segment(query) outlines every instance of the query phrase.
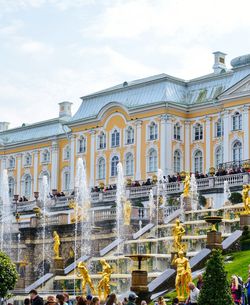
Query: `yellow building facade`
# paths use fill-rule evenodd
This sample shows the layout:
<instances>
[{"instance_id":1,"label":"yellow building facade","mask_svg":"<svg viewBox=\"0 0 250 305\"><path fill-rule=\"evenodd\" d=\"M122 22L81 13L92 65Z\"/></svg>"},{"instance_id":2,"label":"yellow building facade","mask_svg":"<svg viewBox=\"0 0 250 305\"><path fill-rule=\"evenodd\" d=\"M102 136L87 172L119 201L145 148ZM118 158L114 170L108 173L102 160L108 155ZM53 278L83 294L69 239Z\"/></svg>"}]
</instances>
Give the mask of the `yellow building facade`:
<instances>
[{"instance_id":1,"label":"yellow building facade","mask_svg":"<svg viewBox=\"0 0 250 305\"><path fill-rule=\"evenodd\" d=\"M153 177L161 167L165 176L184 171L208 173L210 167L217 167L221 163L233 162L237 164L249 159L249 116L250 94L250 55L241 56L232 60L230 70L225 66L225 53L215 51L213 73L188 81L162 74L122 84L87 96L82 97L82 104L76 113L71 116L71 102L63 102L59 104L59 118L11 129L6 122L0 123L0 152L1 170L8 168L10 196L17 194L32 199L34 191L41 191L41 182L44 175L48 177L50 190L55 188L59 191L70 192L74 189L74 182L76 171L77 158L84 158L90 187L103 183L107 185L116 183L117 165L119 161L123 162L125 177L134 180L145 180Z\"/></svg>"}]
</instances>

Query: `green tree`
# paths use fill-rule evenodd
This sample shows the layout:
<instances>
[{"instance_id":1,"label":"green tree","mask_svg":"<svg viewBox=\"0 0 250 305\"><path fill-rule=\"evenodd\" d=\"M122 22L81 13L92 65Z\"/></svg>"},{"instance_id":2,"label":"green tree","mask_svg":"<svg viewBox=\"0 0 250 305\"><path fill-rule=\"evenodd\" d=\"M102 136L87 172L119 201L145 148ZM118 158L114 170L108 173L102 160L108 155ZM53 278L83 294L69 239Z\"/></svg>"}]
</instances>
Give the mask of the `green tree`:
<instances>
[{"instance_id":1,"label":"green tree","mask_svg":"<svg viewBox=\"0 0 250 305\"><path fill-rule=\"evenodd\" d=\"M16 270L16 266L15 265L11 260L4 252L0 252L0 298L5 298L8 294L9 290L15 289L14 288L18 278L18 274Z\"/></svg>"},{"instance_id":2,"label":"green tree","mask_svg":"<svg viewBox=\"0 0 250 305\"><path fill-rule=\"evenodd\" d=\"M213 250L211 256L207 262L206 266L206 270L203 277L203 286L200 293L198 300L198 305L233 305L234 303L232 299L229 281L228 281L227 277L227 273L225 269L223 258L220 250Z\"/></svg>"}]
</instances>

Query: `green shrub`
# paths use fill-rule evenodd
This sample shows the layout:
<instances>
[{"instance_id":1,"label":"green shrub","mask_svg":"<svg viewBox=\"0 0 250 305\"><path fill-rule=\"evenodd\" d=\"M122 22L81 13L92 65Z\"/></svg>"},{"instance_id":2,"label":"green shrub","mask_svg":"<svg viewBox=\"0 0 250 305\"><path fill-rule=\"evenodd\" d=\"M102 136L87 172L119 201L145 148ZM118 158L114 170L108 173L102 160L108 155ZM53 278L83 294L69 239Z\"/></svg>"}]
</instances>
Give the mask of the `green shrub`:
<instances>
[{"instance_id":1,"label":"green shrub","mask_svg":"<svg viewBox=\"0 0 250 305\"><path fill-rule=\"evenodd\" d=\"M241 194L237 192L233 192L229 198L229 199L233 205L234 204L242 203L242 196Z\"/></svg>"},{"instance_id":2,"label":"green shrub","mask_svg":"<svg viewBox=\"0 0 250 305\"><path fill-rule=\"evenodd\" d=\"M199 194L198 201L200 206L203 207L205 207L206 203L206 197L204 197L200 192Z\"/></svg>"}]
</instances>

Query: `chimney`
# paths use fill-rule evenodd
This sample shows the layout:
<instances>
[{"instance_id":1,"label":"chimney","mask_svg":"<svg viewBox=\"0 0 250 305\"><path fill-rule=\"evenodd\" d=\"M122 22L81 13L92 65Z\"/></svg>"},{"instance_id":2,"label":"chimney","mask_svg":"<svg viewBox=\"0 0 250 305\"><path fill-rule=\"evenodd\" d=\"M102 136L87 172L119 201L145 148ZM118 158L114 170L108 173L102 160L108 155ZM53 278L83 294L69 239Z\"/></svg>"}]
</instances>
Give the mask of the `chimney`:
<instances>
[{"instance_id":1,"label":"chimney","mask_svg":"<svg viewBox=\"0 0 250 305\"><path fill-rule=\"evenodd\" d=\"M218 74L226 72L225 58L227 54L226 54L222 52L218 51L213 53L214 55L214 62L213 69L215 74Z\"/></svg>"},{"instance_id":2,"label":"chimney","mask_svg":"<svg viewBox=\"0 0 250 305\"><path fill-rule=\"evenodd\" d=\"M59 103L59 118L69 119L72 116L71 109L73 103L66 101Z\"/></svg>"},{"instance_id":3,"label":"chimney","mask_svg":"<svg viewBox=\"0 0 250 305\"><path fill-rule=\"evenodd\" d=\"M8 122L0 122L0 132L2 132L8 130L10 123Z\"/></svg>"}]
</instances>

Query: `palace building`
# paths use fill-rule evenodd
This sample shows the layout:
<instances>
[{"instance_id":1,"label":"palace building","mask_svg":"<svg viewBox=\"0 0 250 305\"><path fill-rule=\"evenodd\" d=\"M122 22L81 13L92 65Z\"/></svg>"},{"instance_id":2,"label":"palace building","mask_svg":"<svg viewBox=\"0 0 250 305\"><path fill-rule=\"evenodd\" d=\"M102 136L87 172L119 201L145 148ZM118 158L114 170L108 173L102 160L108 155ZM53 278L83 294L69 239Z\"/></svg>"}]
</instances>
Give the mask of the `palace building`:
<instances>
[{"instance_id":1,"label":"palace building","mask_svg":"<svg viewBox=\"0 0 250 305\"><path fill-rule=\"evenodd\" d=\"M0 122L0 160L1 170L7 168L9 175L9 193L11 197L15 194L29 198L33 197L33 192L40 190L42 177L46 174L51 189L56 189L67 193L73 191L77 158L82 157L85 163L90 187L103 183L107 185L116 183L117 165L120 160L123 164L126 177L133 180L145 180L155 174L160 167L165 175L171 175L178 172L187 171L207 173L211 167L217 167L222 163L233 162L238 163L249 159L250 150L249 143L250 68L250 54L232 59L230 69L225 64L226 53L214 52L213 73L189 80L185 80L162 74L128 82L82 97L82 104L76 113L71 115L71 102L63 102L59 104L59 117L54 119L10 129L7 122Z\"/></svg>"}]
</instances>

